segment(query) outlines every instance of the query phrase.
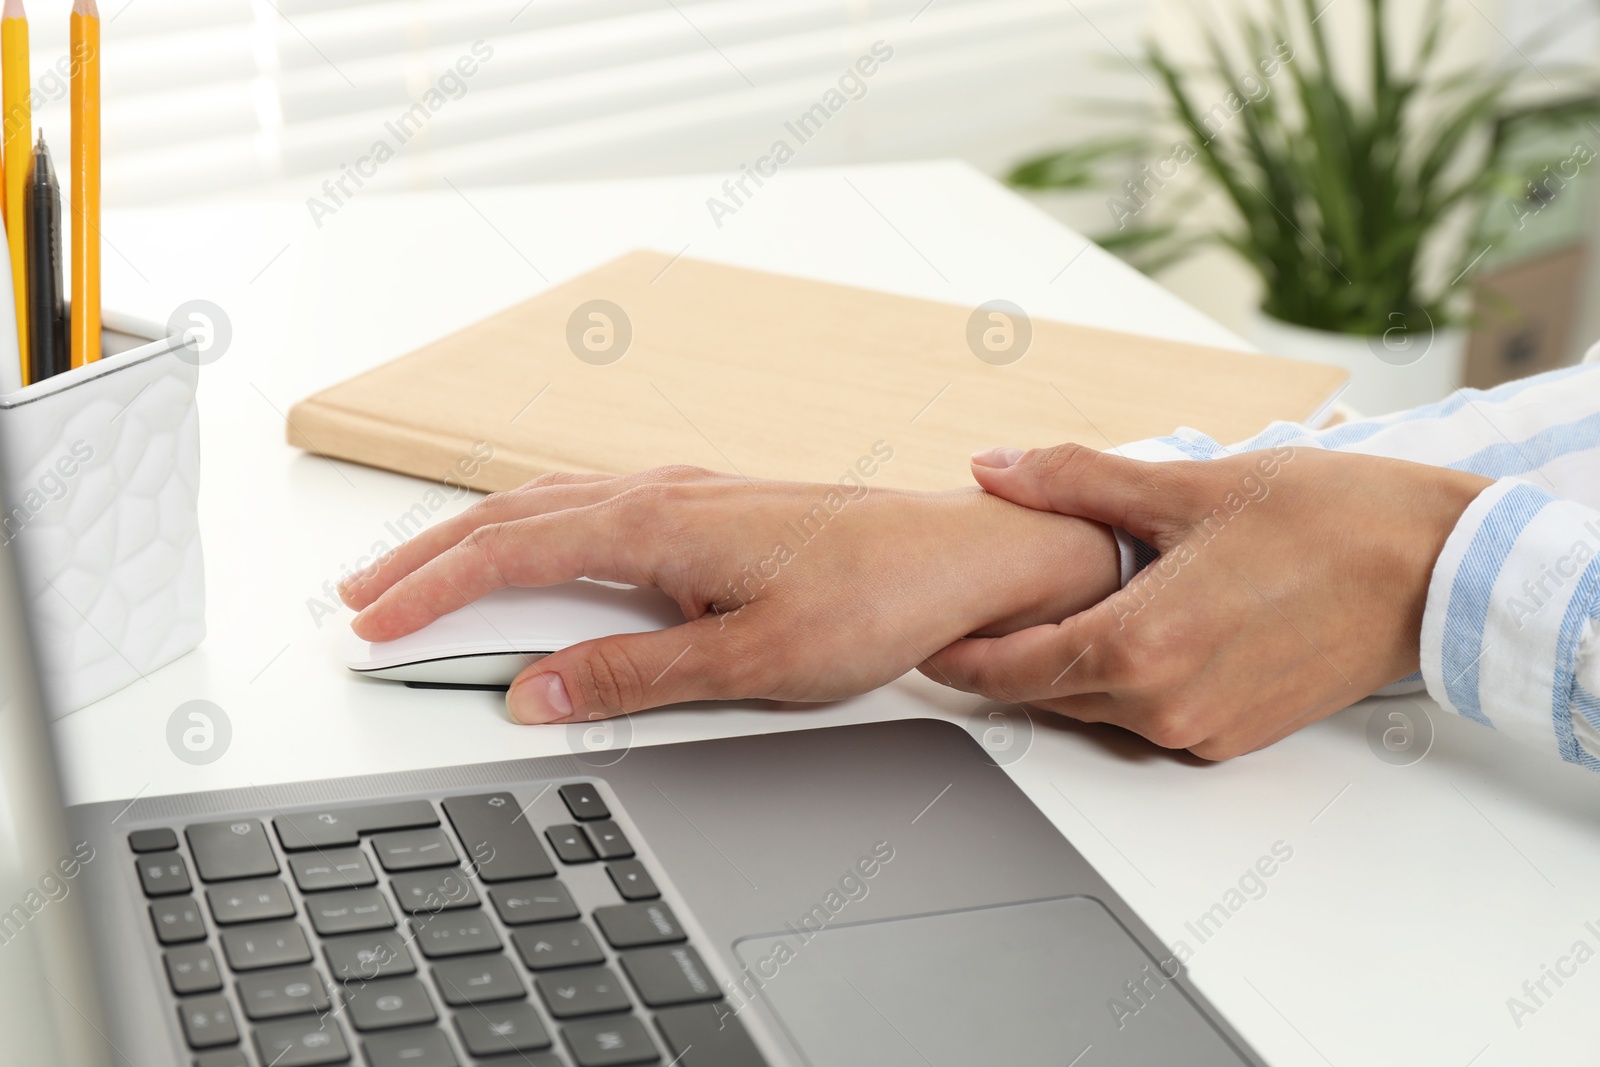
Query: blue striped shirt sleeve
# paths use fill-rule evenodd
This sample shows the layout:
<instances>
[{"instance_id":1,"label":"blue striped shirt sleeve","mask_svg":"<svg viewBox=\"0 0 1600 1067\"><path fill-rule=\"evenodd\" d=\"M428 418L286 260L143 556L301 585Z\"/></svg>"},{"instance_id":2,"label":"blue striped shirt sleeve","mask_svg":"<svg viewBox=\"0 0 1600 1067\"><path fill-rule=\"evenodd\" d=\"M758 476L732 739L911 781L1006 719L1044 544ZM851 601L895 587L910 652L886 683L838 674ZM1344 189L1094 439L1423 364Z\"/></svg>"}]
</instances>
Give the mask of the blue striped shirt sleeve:
<instances>
[{"instance_id":1,"label":"blue striped shirt sleeve","mask_svg":"<svg viewBox=\"0 0 1600 1067\"><path fill-rule=\"evenodd\" d=\"M1227 447L1191 428L1116 449L1123 455L1146 460L1205 459L1276 446L1310 447L1393 457L1468 471L1496 479L1463 513L1434 566L1423 615L1421 671L1390 690L1422 687L1449 711L1560 755L1566 761L1600 771L1600 351L1598 344L1584 364L1513 382L1490 390L1461 389L1439 403L1379 418L1353 421L1322 430L1280 422L1247 441ZM1124 582L1155 557L1151 548L1119 530Z\"/></svg>"}]
</instances>

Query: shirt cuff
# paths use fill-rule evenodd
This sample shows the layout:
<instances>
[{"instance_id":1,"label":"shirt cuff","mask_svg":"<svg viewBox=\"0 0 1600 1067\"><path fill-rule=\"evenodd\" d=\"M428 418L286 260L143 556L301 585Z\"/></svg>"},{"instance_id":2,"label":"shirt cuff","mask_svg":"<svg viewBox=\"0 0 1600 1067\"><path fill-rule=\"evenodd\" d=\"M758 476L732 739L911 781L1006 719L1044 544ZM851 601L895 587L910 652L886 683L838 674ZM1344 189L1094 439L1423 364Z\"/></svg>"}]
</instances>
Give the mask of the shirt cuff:
<instances>
[{"instance_id":1,"label":"shirt cuff","mask_svg":"<svg viewBox=\"0 0 1600 1067\"><path fill-rule=\"evenodd\" d=\"M1125 588L1133 577L1155 560L1160 553L1152 546L1135 537L1122 528L1112 527L1119 553L1120 577L1120 585Z\"/></svg>"},{"instance_id":2,"label":"shirt cuff","mask_svg":"<svg viewBox=\"0 0 1600 1067\"><path fill-rule=\"evenodd\" d=\"M1420 670L1376 691L1373 695L1383 697L1405 695L1423 692L1426 688L1422 673Z\"/></svg>"},{"instance_id":3,"label":"shirt cuff","mask_svg":"<svg viewBox=\"0 0 1600 1067\"><path fill-rule=\"evenodd\" d=\"M1553 741L1563 758L1580 764L1595 761L1576 738L1572 717L1577 659L1600 584L1600 514L1519 479L1502 479L1483 491L1463 512L1434 566L1426 599L1421 636L1421 666L1428 693L1449 711L1548 749Z\"/></svg>"},{"instance_id":4,"label":"shirt cuff","mask_svg":"<svg viewBox=\"0 0 1600 1067\"><path fill-rule=\"evenodd\" d=\"M1211 458L1223 451L1222 446L1207 436L1189 428L1181 428L1173 434L1160 438L1144 439L1108 449L1118 456L1148 462L1175 461ZM1119 555L1120 585L1125 588L1133 577L1160 556L1158 551L1121 528L1113 527Z\"/></svg>"}]
</instances>

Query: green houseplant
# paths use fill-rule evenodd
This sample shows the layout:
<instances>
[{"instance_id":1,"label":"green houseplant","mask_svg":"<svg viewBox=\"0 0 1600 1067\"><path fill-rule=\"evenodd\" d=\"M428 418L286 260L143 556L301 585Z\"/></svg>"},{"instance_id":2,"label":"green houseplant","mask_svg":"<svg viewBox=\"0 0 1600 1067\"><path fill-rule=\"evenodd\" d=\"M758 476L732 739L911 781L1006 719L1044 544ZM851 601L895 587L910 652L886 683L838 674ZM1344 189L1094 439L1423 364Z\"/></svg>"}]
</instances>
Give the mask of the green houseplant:
<instances>
[{"instance_id":1,"label":"green houseplant","mask_svg":"<svg viewBox=\"0 0 1600 1067\"><path fill-rule=\"evenodd\" d=\"M1130 173L1107 201L1113 228L1096 239L1147 271L1172 262L1204 244L1219 244L1233 251L1262 281L1263 347L1281 349L1302 332L1347 336L1348 361L1335 354L1335 336L1317 358L1397 369L1418 363L1441 340L1434 335L1463 321L1471 303L1462 282L1480 251L1471 226L1497 187L1505 186L1492 127L1515 75L1472 65L1446 70L1444 0L1430 0L1410 54L1397 57L1386 0L1366 0L1366 62L1360 78L1342 77L1332 57L1320 0L1300 0L1296 9L1274 0L1262 16L1242 16L1229 45L1211 27L1203 30L1206 60L1197 67L1182 67L1158 47L1149 45L1143 62L1159 90L1159 115L1143 127L1168 133L1097 139L1027 160L1010 172L1013 185L1038 189L1084 189ZM1206 194L1222 196L1229 216L1220 226L1191 223L1189 206ZM1431 373L1445 360L1435 351Z\"/></svg>"}]
</instances>

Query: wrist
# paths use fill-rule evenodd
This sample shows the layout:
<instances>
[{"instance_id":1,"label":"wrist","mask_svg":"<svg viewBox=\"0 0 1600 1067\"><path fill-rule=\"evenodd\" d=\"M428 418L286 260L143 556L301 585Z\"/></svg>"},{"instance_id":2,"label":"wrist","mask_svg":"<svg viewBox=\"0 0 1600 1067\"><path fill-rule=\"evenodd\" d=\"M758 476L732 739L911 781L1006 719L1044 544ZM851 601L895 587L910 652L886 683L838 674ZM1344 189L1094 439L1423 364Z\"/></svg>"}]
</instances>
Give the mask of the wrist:
<instances>
[{"instance_id":1,"label":"wrist","mask_svg":"<svg viewBox=\"0 0 1600 1067\"><path fill-rule=\"evenodd\" d=\"M1465 472L1429 469L1417 484L1406 509L1410 521L1394 523L1386 532L1389 549L1366 576L1378 596L1385 587L1403 600L1395 606L1402 621L1403 638L1392 645L1397 657L1387 672L1397 679L1417 671L1421 657L1421 634L1424 614L1438 561L1447 542L1472 502L1495 482L1491 479Z\"/></svg>"},{"instance_id":2,"label":"wrist","mask_svg":"<svg viewBox=\"0 0 1600 1067\"><path fill-rule=\"evenodd\" d=\"M1426 494L1420 494L1413 511L1419 523L1397 532L1404 543L1396 547L1406 558L1407 572L1420 579L1424 596L1439 555L1467 509L1482 492L1494 484L1492 479L1466 472L1439 471L1438 476L1431 479Z\"/></svg>"},{"instance_id":3,"label":"wrist","mask_svg":"<svg viewBox=\"0 0 1600 1067\"><path fill-rule=\"evenodd\" d=\"M1586 564L1593 558L1595 511L1533 481L1512 477L1488 485L1465 509L1434 562L1422 620L1421 667L1428 692L1448 710L1545 743L1554 722L1558 736L1567 730L1566 722L1581 723L1581 715L1572 714L1583 644L1572 630L1573 621L1587 615L1592 591L1585 587ZM1448 625L1469 611L1482 623L1469 642L1458 639L1459 628ZM1481 579L1484 574L1496 575L1492 589Z\"/></svg>"},{"instance_id":4,"label":"wrist","mask_svg":"<svg viewBox=\"0 0 1600 1067\"><path fill-rule=\"evenodd\" d=\"M1004 552L993 616L977 634L987 636L1005 635L1030 626L1059 622L1102 601L1120 588L1120 555L1113 532L1107 525L1085 519L1024 508L991 497L986 499L1004 512L1015 528Z\"/></svg>"}]
</instances>

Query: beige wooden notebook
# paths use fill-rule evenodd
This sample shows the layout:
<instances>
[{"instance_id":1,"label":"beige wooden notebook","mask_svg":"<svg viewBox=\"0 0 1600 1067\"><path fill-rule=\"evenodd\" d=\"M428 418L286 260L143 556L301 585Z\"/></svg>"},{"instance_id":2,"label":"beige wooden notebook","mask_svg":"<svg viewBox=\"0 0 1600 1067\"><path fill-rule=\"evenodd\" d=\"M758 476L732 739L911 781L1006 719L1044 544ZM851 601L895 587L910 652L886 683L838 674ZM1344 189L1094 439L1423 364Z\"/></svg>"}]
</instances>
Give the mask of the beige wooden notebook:
<instances>
[{"instance_id":1,"label":"beige wooden notebook","mask_svg":"<svg viewBox=\"0 0 1600 1067\"><path fill-rule=\"evenodd\" d=\"M1035 319L1025 353L1014 359L1031 325L1011 316L785 276L638 251L298 403L289 414L289 441L313 452L436 480L447 476L484 490L505 490L551 470L622 473L669 463L689 463L755 477L835 481L865 456L893 454L873 475L874 483L930 490L969 484L968 455L988 445L1038 446L1073 440L1102 448L1190 425L1226 442L1249 436L1274 418L1304 420L1320 410L1343 382L1344 372L1330 367L1176 343Z\"/></svg>"}]
</instances>

